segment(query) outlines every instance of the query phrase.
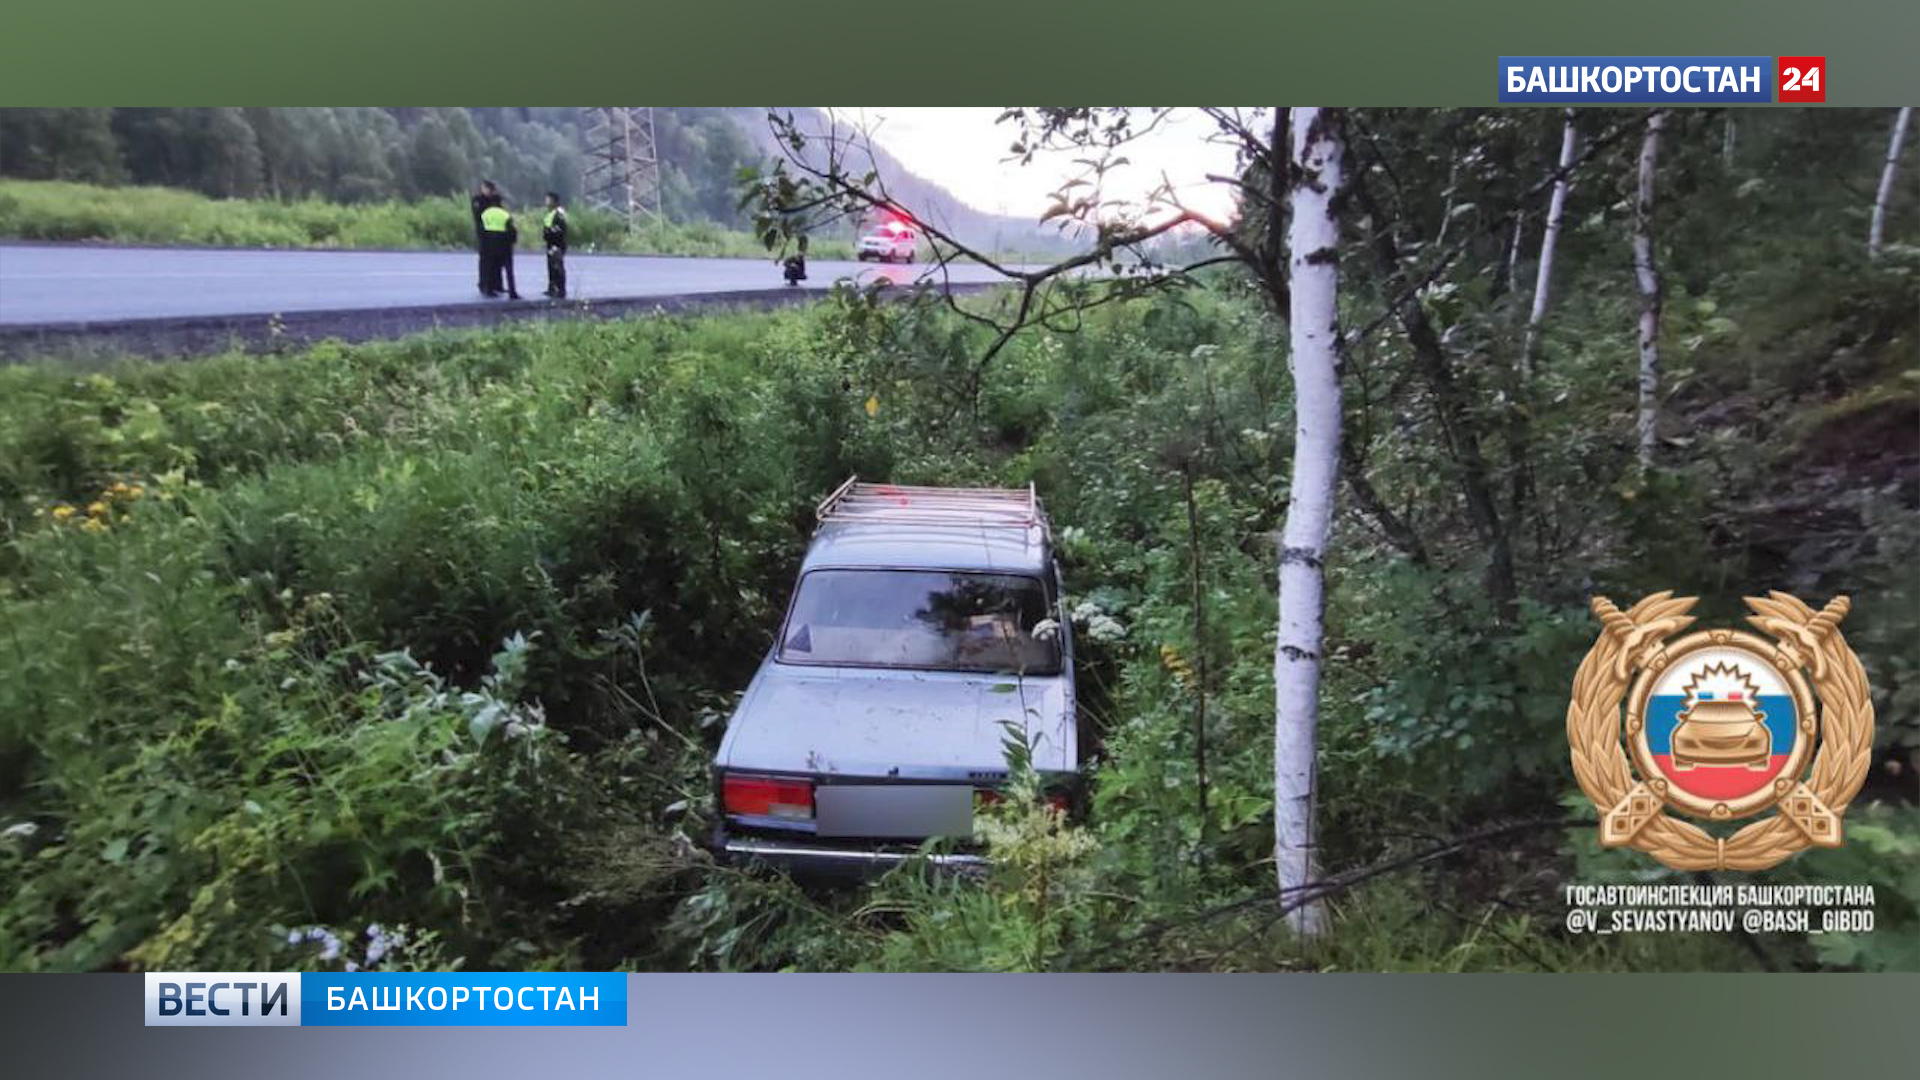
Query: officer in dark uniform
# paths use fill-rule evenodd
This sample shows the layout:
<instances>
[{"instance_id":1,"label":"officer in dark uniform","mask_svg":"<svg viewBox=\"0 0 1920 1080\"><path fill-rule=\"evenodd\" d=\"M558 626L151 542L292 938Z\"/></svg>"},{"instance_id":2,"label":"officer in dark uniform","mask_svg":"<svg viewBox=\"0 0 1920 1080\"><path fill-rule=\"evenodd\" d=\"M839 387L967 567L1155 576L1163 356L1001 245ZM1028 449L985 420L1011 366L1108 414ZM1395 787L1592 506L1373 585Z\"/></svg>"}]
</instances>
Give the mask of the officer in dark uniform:
<instances>
[{"instance_id":1,"label":"officer in dark uniform","mask_svg":"<svg viewBox=\"0 0 1920 1080\"><path fill-rule=\"evenodd\" d=\"M543 222L542 237L546 247L548 284L545 295L558 300L566 297L566 275L564 261L568 246L569 232L567 216L557 193L549 191L546 196L546 210Z\"/></svg>"},{"instance_id":2,"label":"officer in dark uniform","mask_svg":"<svg viewBox=\"0 0 1920 1080\"><path fill-rule=\"evenodd\" d=\"M504 271L506 294L511 299L520 299L514 276L513 254L517 239L517 228L509 212L504 209L502 197L496 192L491 198L489 206L482 212L483 252L486 268L484 292L490 297L500 295L501 278Z\"/></svg>"},{"instance_id":3,"label":"officer in dark uniform","mask_svg":"<svg viewBox=\"0 0 1920 1080\"><path fill-rule=\"evenodd\" d=\"M482 218L484 212L498 194L497 186L490 180L482 180L470 201L475 233L475 240L479 271L479 290L484 296L498 291L498 286L489 287L489 261Z\"/></svg>"}]
</instances>

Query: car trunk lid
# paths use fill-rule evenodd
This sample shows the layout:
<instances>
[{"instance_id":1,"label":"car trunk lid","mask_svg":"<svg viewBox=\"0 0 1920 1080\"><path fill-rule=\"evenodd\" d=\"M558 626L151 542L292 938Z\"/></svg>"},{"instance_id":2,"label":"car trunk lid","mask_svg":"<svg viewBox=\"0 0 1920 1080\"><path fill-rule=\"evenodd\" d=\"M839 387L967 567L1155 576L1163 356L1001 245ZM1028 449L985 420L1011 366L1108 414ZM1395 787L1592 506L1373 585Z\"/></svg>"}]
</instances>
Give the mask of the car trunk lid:
<instances>
[{"instance_id":1,"label":"car trunk lid","mask_svg":"<svg viewBox=\"0 0 1920 1080\"><path fill-rule=\"evenodd\" d=\"M1033 746L1032 763L1041 772L1071 772L1076 760L1069 689L1064 678L871 668L846 668L774 663L766 665L730 729L723 766L729 769L812 774L830 783L845 780L967 782L988 787L1005 778L1004 721L1025 732Z\"/></svg>"}]
</instances>

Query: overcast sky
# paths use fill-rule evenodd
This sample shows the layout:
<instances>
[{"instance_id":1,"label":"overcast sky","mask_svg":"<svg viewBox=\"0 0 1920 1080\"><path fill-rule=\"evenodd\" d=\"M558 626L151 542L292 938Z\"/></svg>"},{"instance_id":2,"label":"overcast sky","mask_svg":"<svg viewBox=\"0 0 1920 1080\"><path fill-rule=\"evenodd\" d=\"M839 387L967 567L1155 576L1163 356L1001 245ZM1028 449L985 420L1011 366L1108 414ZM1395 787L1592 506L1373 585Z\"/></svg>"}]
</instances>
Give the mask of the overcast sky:
<instances>
[{"instance_id":1,"label":"overcast sky","mask_svg":"<svg viewBox=\"0 0 1920 1080\"><path fill-rule=\"evenodd\" d=\"M869 107L834 109L844 122L872 124L877 142L922 177L937 182L977 209L1036 219L1051 204L1050 194L1082 171L1069 154L1040 154L1026 166L1007 159L1018 128L995 122L1001 107ZM1234 201L1225 186L1204 180L1207 173L1230 174L1234 166L1233 148L1214 137L1214 124L1196 111L1183 109L1123 151L1131 163L1107 174L1106 195L1142 201L1165 174L1188 206L1220 218L1230 215Z\"/></svg>"}]
</instances>

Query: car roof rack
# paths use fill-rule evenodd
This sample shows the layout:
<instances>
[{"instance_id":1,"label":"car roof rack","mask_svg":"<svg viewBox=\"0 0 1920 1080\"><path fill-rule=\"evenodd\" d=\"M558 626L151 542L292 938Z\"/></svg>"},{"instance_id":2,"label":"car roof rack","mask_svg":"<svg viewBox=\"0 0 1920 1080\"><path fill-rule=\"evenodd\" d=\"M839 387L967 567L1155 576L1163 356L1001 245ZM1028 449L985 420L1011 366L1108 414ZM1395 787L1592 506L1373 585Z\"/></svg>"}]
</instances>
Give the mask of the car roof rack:
<instances>
[{"instance_id":1,"label":"car roof rack","mask_svg":"<svg viewBox=\"0 0 1920 1080\"><path fill-rule=\"evenodd\" d=\"M934 525L969 525L1035 528L1050 536L1050 529L1032 483L1025 488L953 488L861 482L853 475L815 508L819 523L844 522Z\"/></svg>"}]
</instances>

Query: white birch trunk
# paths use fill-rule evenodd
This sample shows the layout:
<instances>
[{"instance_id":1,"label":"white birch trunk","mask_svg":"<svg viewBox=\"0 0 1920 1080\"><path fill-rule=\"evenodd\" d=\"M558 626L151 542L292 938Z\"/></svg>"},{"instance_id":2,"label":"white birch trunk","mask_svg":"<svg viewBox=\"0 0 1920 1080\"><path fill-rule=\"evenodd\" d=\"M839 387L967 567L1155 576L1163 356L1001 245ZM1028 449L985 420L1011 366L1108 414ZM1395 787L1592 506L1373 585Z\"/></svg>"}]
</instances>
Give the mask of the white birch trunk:
<instances>
[{"instance_id":1,"label":"white birch trunk","mask_svg":"<svg viewBox=\"0 0 1920 1080\"><path fill-rule=\"evenodd\" d=\"M1456 158L1450 165L1450 171L1446 189L1447 193L1442 212L1440 226L1432 246L1436 250L1442 249L1454 215L1457 188L1458 162Z\"/></svg>"},{"instance_id":2,"label":"white birch trunk","mask_svg":"<svg viewBox=\"0 0 1920 1080\"><path fill-rule=\"evenodd\" d=\"M1897 172L1898 160L1912 111L1912 107L1902 107L1898 111L1872 213L1867 248L1870 257L1877 258L1883 246L1886 214Z\"/></svg>"},{"instance_id":3,"label":"white birch trunk","mask_svg":"<svg viewBox=\"0 0 1920 1080\"><path fill-rule=\"evenodd\" d=\"M1655 453L1659 370L1657 341L1661 308L1661 283L1655 260L1653 234L1654 185L1659 135L1664 126L1664 111L1656 110L1648 116L1639 162L1637 193L1635 205L1633 245L1635 270L1642 302L1638 328L1639 376L1638 424L1638 461L1642 471L1652 467Z\"/></svg>"},{"instance_id":4,"label":"white birch trunk","mask_svg":"<svg viewBox=\"0 0 1920 1080\"><path fill-rule=\"evenodd\" d=\"M1332 109L1295 107L1291 112L1291 142L1294 167L1289 228L1291 357L1296 419L1290 498L1278 554L1278 627L1274 664L1275 706L1275 855L1282 902L1292 901L1317 878L1314 825L1319 675L1323 628L1324 565L1337 480L1342 416L1338 361L1337 290L1337 226L1331 201L1342 183L1342 149ZM1297 935L1309 939L1324 930L1324 906L1318 900L1294 910L1289 920Z\"/></svg>"},{"instance_id":5,"label":"white birch trunk","mask_svg":"<svg viewBox=\"0 0 1920 1080\"><path fill-rule=\"evenodd\" d=\"M1509 285L1517 290L1517 276L1523 231L1523 217L1516 214L1506 258L1505 275Z\"/></svg>"},{"instance_id":6,"label":"white birch trunk","mask_svg":"<svg viewBox=\"0 0 1920 1080\"><path fill-rule=\"evenodd\" d=\"M1576 154L1578 139L1574 111L1568 108L1564 113L1562 144L1558 164L1559 174L1553 187L1541 244L1539 261L1522 356L1521 371L1524 380L1531 381L1541 329L1550 301L1552 272L1555 249L1563 218L1571 180L1569 172Z\"/></svg>"}]
</instances>

